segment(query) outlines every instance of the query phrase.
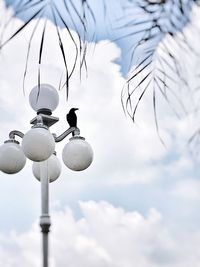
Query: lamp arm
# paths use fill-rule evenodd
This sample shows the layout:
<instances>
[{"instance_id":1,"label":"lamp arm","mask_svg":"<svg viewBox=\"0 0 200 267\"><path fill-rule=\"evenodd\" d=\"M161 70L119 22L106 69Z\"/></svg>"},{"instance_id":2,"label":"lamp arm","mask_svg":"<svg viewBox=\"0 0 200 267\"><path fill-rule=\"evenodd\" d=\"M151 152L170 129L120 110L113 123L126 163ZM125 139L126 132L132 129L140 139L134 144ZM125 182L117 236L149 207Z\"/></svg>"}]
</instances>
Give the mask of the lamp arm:
<instances>
[{"instance_id":1,"label":"lamp arm","mask_svg":"<svg viewBox=\"0 0 200 267\"><path fill-rule=\"evenodd\" d=\"M15 139L15 136L18 136L22 138L24 137L24 135L21 131L15 130L11 131L9 134L9 138L11 139Z\"/></svg>"},{"instance_id":2,"label":"lamp arm","mask_svg":"<svg viewBox=\"0 0 200 267\"><path fill-rule=\"evenodd\" d=\"M70 134L74 132L74 135L80 135L80 131L79 128L75 127L71 127L69 128L59 136L58 137L54 134L53 134L55 141L55 142L59 142L61 141Z\"/></svg>"}]
</instances>

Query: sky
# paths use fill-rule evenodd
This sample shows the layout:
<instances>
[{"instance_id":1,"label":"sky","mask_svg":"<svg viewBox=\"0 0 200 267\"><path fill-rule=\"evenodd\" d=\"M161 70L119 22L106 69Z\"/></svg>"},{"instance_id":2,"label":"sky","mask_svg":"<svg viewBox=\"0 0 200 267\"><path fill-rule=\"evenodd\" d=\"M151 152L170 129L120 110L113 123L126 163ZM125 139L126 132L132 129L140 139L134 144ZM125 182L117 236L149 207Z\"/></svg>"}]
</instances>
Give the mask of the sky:
<instances>
[{"instance_id":1,"label":"sky","mask_svg":"<svg viewBox=\"0 0 200 267\"><path fill-rule=\"evenodd\" d=\"M81 82L78 67L70 82L69 102L66 102L66 93L64 89L59 92L60 102L53 115L59 117L59 122L51 128L51 132L59 134L68 128L65 116L71 107L78 107L78 123L81 133L92 146L94 153L94 160L91 166L85 171L77 173L67 169L62 162L62 173L58 180L50 185L50 212L52 219L50 238L50 259L51 267L75 266L79 267L133 267L136 263L138 267L198 267L200 262L199 247L200 242L199 215L200 188L198 155L188 145L188 140L197 127L198 115L190 112L178 119L163 99L158 95L160 133L165 142L165 147L160 141L156 131L152 103L152 95L149 89L138 111L135 124L124 114L121 103L121 92L126 80L118 63L123 50L111 40L105 39L95 43L89 42L87 58L88 70L86 75L83 70ZM20 173L13 175L0 174L1 183L0 190L0 266L9 267L19 266L23 262L24 267L41 266L41 239L38 221L40 214L40 183L32 176L32 162L27 160L26 166ZM1 143L8 139L8 134L13 128L26 133L30 128L29 122L35 115L28 102L28 94L37 81L36 57L40 41L36 36L33 41L24 93L22 88L23 74L25 63L25 51L27 47L30 30L35 25L31 24L22 34L14 39L3 48L0 55L0 121L1 125L0 136ZM55 26L49 21L46 40L49 42L44 57L42 78L46 83L50 83L57 88L63 70L62 59L56 45ZM68 62L73 62L75 48L66 33L66 29L61 29L68 51ZM183 99L190 110L192 106L198 105L198 96L190 99L183 91ZM69 139L57 144L57 157L62 161L62 149ZM21 24L20 18L15 18L12 23L11 30ZM1 11L2 16L6 13L1 0ZM196 47L200 44L195 40ZM77 38L76 32L72 35ZM42 27L37 31L42 32Z\"/></svg>"}]
</instances>

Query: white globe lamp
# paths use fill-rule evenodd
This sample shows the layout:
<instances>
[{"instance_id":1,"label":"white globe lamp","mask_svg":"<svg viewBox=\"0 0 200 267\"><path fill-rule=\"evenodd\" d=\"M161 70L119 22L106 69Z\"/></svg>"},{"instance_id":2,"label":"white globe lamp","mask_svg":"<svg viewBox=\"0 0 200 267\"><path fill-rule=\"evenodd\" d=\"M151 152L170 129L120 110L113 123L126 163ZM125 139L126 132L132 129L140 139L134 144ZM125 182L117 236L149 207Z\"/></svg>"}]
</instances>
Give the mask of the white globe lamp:
<instances>
[{"instance_id":1,"label":"white globe lamp","mask_svg":"<svg viewBox=\"0 0 200 267\"><path fill-rule=\"evenodd\" d=\"M76 171L80 171L84 170L88 168L92 162L93 158L93 151L89 143L85 141L84 137L76 136L71 138L70 137L70 142L66 144L63 150L62 154L62 158L65 165L70 169Z\"/></svg>"},{"instance_id":2,"label":"white globe lamp","mask_svg":"<svg viewBox=\"0 0 200 267\"><path fill-rule=\"evenodd\" d=\"M52 86L48 84L42 84L35 86L31 91L29 97L29 102L31 106L37 113L41 113L41 112L45 114L45 113L51 115L52 111L53 111L57 108L59 101L59 96L57 90Z\"/></svg>"},{"instance_id":3,"label":"white globe lamp","mask_svg":"<svg viewBox=\"0 0 200 267\"><path fill-rule=\"evenodd\" d=\"M27 158L31 159L30 160L38 162L38 161L42 161L46 160L52 155L55 150L55 141L52 135L49 131L48 129L41 127L37 127L30 129L24 136L22 140L22 147L23 151Z\"/></svg>"},{"instance_id":4,"label":"white globe lamp","mask_svg":"<svg viewBox=\"0 0 200 267\"><path fill-rule=\"evenodd\" d=\"M17 141L13 140L9 140L4 143L4 144L0 146L0 170L5 173L10 174L14 174L22 170L25 165L26 161L26 158L21 147Z\"/></svg>"},{"instance_id":5,"label":"white globe lamp","mask_svg":"<svg viewBox=\"0 0 200 267\"><path fill-rule=\"evenodd\" d=\"M61 169L61 165L59 160L55 154L52 154L45 162L47 161L48 174L49 182L53 182L58 179L59 175L60 177ZM38 162L33 162L32 168L33 172L34 175L37 180L40 181L40 163Z\"/></svg>"}]
</instances>

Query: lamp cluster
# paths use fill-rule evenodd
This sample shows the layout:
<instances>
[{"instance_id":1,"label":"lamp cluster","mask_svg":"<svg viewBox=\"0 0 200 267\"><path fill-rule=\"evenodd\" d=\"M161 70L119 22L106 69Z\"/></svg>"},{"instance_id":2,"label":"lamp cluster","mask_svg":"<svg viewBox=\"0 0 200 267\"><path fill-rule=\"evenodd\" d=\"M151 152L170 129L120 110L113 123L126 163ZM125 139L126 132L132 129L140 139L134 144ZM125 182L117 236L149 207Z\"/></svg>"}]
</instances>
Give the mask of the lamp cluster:
<instances>
[{"instance_id":1,"label":"lamp cluster","mask_svg":"<svg viewBox=\"0 0 200 267\"><path fill-rule=\"evenodd\" d=\"M93 159L93 152L91 147L87 141L86 143L85 138L80 136L80 130L76 127L69 127L64 133L57 137L56 134L50 132L49 127L56 123L59 119L51 115L58 105L59 101L59 97L56 89L48 84L41 84L33 88L29 96L29 102L32 108L37 112L37 116L31 120L32 128L25 134L19 131L12 131L9 135L9 140L5 141L3 145L0 148L0 170L5 173L10 174L16 173L23 169L27 158L33 161L32 171L35 177L40 181L40 162L48 161L48 169L49 181L52 182L58 178L61 172L61 165L55 151L55 143L61 141L70 134L73 133L73 137L69 141L64 147L62 155L62 158L65 165L72 170L77 171L83 170L89 167ZM16 140L16 136L22 138L21 144Z\"/></svg>"}]
</instances>

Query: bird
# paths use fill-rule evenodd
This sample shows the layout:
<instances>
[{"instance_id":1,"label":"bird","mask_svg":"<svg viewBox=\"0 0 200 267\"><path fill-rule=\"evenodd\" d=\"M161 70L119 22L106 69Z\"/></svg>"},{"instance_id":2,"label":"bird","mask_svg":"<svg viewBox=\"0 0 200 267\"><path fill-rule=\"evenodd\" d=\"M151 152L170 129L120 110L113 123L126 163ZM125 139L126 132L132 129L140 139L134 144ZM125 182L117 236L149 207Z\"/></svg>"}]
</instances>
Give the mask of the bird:
<instances>
[{"instance_id":1,"label":"bird","mask_svg":"<svg viewBox=\"0 0 200 267\"><path fill-rule=\"evenodd\" d=\"M66 116L67 121L70 127L77 127L77 116L75 112L75 111L79 109L77 108L72 108Z\"/></svg>"}]
</instances>

